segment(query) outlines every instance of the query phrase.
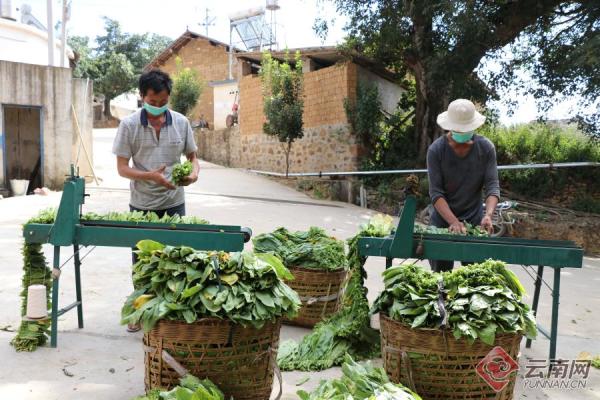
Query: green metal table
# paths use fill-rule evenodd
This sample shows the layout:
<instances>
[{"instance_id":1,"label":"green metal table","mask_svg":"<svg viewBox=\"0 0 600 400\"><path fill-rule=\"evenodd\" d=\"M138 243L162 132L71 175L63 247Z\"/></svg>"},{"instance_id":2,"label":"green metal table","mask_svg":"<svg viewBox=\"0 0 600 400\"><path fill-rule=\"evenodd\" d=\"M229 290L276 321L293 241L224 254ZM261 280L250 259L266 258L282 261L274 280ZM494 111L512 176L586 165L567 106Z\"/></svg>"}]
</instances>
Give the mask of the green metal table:
<instances>
[{"instance_id":1,"label":"green metal table","mask_svg":"<svg viewBox=\"0 0 600 400\"><path fill-rule=\"evenodd\" d=\"M80 246L134 247L139 241L148 239L175 246L188 246L198 250L239 251L243 250L244 243L250 239L252 233L250 229L237 226L198 224L176 224L81 220L82 208L86 196L84 179L75 175L73 171L64 183L63 192L54 224L28 224L24 226L23 233L26 243L50 244L54 247L52 276L51 347L57 347L57 329L58 317L77 307L78 327L83 329L83 307L81 285L81 267ZM72 304L59 309L59 284L61 268L60 253L62 246L73 246L73 251L76 299Z\"/></svg>"},{"instance_id":2,"label":"green metal table","mask_svg":"<svg viewBox=\"0 0 600 400\"><path fill-rule=\"evenodd\" d=\"M413 233L416 213L416 201L414 196L408 195L401 213L398 225L393 235L383 238L366 237L359 240L359 251L362 256L378 256L386 258L386 268L391 266L393 258L408 259L425 259L481 262L491 258L513 264L528 266L537 266L532 307L533 313L537 314L545 266L553 269L552 306L551 327L549 332L538 324L539 331L550 340L549 359L555 361L557 345L561 268L581 268L583 263L583 250L571 241L530 240L517 238L471 237L454 235L420 234ZM527 349L531 346L531 339L526 342Z\"/></svg>"}]
</instances>

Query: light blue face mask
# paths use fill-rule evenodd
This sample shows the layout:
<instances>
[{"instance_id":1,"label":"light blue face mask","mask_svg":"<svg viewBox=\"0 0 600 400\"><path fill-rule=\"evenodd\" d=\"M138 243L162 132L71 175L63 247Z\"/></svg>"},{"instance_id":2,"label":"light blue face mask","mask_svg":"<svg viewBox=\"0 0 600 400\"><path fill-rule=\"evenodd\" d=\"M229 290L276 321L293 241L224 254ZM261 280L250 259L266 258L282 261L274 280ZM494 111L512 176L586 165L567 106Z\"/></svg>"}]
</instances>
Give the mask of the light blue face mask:
<instances>
[{"instance_id":1,"label":"light blue face mask","mask_svg":"<svg viewBox=\"0 0 600 400\"><path fill-rule=\"evenodd\" d=\"M168 104L163 105L165 106L160 107L156 107L144 102L143 104L143 108L149 113L154 116L158 116L166 112L168 108Z\"/></svg>"},{"instance_id":2,"label":"light blue face mask","mask_svg":"<svg viewBox=\"0 0 600 400\"><path fill-rule=\"evenodd\" d=\"M468 132L464 133L456 132L452 131L451 133L453 140L457 142L462 144L467 142L471 140L474 134L474 132Z\"/></svg>"}]
</instances>

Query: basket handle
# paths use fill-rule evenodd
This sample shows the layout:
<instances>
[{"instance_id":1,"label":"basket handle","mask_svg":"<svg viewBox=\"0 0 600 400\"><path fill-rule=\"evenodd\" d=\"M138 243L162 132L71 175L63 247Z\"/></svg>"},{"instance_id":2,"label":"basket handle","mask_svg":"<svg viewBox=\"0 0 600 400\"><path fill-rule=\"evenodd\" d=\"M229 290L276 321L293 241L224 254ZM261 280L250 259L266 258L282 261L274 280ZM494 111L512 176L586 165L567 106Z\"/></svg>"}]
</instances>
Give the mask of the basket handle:
<instances>
[{"instance_id":1,"label":"basket handle","mask_svg":"<svg viewBox=\"0 0 600 400\"><path fill-rule=\"evenodd\" d=\"M165 350L164 351L163 349L161 354L162 358L169 366L175 370L180 377L184 377L190 372L184 367L176 360Z\"/></svg>"},{"instance_id":2,"label":"basket handle","mask_svg":"<svg viewBox=\"0 0 600 400\"><path fill-rule=\"evenodd\" d=\"M407 373L408 384L409 388L415 392L417 392L414 383L412 366L410 358L406 351L402 351L393 347L389 346L385 346L384 351L389 353L393 353L399 356L398 359L399 366L398 371L399 375L403 364L405 365ZM401 378L398 376L398 380Z\"/></svg>"}]
</instances>

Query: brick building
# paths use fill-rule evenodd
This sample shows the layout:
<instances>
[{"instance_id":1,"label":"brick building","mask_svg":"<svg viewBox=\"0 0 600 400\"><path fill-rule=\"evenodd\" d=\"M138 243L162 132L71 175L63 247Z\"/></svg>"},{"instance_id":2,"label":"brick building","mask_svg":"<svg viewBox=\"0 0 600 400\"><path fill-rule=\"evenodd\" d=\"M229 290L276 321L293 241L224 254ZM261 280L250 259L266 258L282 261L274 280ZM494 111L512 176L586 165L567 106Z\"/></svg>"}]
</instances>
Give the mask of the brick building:
<instances>
[{"instance_id":1,"label":"brick building","mask_svg":"<svg viewBox=\"0 0 600 400\"><path fill-rule=\"evenodd\" d=\"M201 35L187 31L147 67L158 67L170 73L175 72L175 60L177 56L182 59L183 65L196 69L207 83L199 103L192 115L192 120L197 120L202 115L209 123L210 129L197 132L200 156L209 161L229 166L281 172L285 170L285 163L281 144L274 138L263 133L263 104L260 79L258 75L262 54L258 52L245 52L234 49L232 56L231 70L229 64L229 46ZM355 100L358 82L368 82L378 87L383 109L390 113L394 112L403 90L395 81L391 73L372 61L359 55L348 57L339 53L335 47L289 49L290 54L300 51L303 62L304 82L304 137L292 145L290 172L354 170L358 168L361 151L357 138L351 131L344 108L345 100ZM225 121L234 103L239 104L239 124L227 129ZM285 52L272 52L273 58L284 59Z\"/></svg>"}]
</instances>

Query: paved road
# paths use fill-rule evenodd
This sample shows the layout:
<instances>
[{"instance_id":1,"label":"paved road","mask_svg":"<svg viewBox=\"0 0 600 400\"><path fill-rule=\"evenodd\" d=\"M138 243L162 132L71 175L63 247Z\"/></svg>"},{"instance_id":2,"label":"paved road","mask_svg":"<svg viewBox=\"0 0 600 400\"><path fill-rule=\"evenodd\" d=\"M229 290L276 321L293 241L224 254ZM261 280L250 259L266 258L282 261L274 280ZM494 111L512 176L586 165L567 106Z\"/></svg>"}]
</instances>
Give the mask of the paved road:
<instances>
[{"instance_id":1,"label":"paved road","mask_svg":"<svg viewBox=\"0 0 600 400\"><path fill-rule=\"evenodd\" d=\"M125 400L143 392L143 355L141 347L141 334L128 334L118 322L122 302L131 290L129 266L129 252L125 249L97 248L83 261L83 295L85 307L85 330L77 329L76 315L70 312L60 319L59 349L42 348L33 353L16 353L8 344L14 333L0 330L0 358L4 365L0 370L0 399L96 399ZM296 229L306 229L313 225L323 227L337 237L346 238L355 234L358 226L372 215L371 211L343 203L314 200L287 187L248 173L203 162L199 181L187 189L188 214L200 216L218 224L238 224L251 227L255 233L265 232L280 226ZM600 353L600 297L597 290L600 280L600 261L587 258L584 270L563 271L563 296L561 300L559 356L573 359L582 351ZM4 274L0 288L0 328L10 329L19 326L19 293L21 284L20 225L41 209L59 204L60 192L46 197L37 196L0 200L0 262ZM84 208L88 211L126 210L128 202L128 183L114 173L114 161L110 151L114 130L96 130L94 144L95 165L102 182L100 187L89 186L90 197ZM586 389L566 390L524 390L521 377L518 383L519 398L536 399L600 399L600 373L593 371ZM338 368L318 373L284 373L284 399L295 399L295 390L313 388L320 379L340 375ZM370 273L367 283L371 301L382 288L380 274L383 269L383 259L370 259L366 265ZM72 269L66 268L61 283L61 303L66 304L74 298ZM529 350L523 349L523 362L527 358L545 358L549 341L540 338ZM549 293L545 287L539 315L542 321L549 321ZM305 329L284 327L281 338L298 338L307 333ZM532 281L519 266L514 268L531 293ZM300 387L295 384L307 375L311 379ZM71 373L72 377L66 376L63 369Z\"/></svg>"}]
</instances>

